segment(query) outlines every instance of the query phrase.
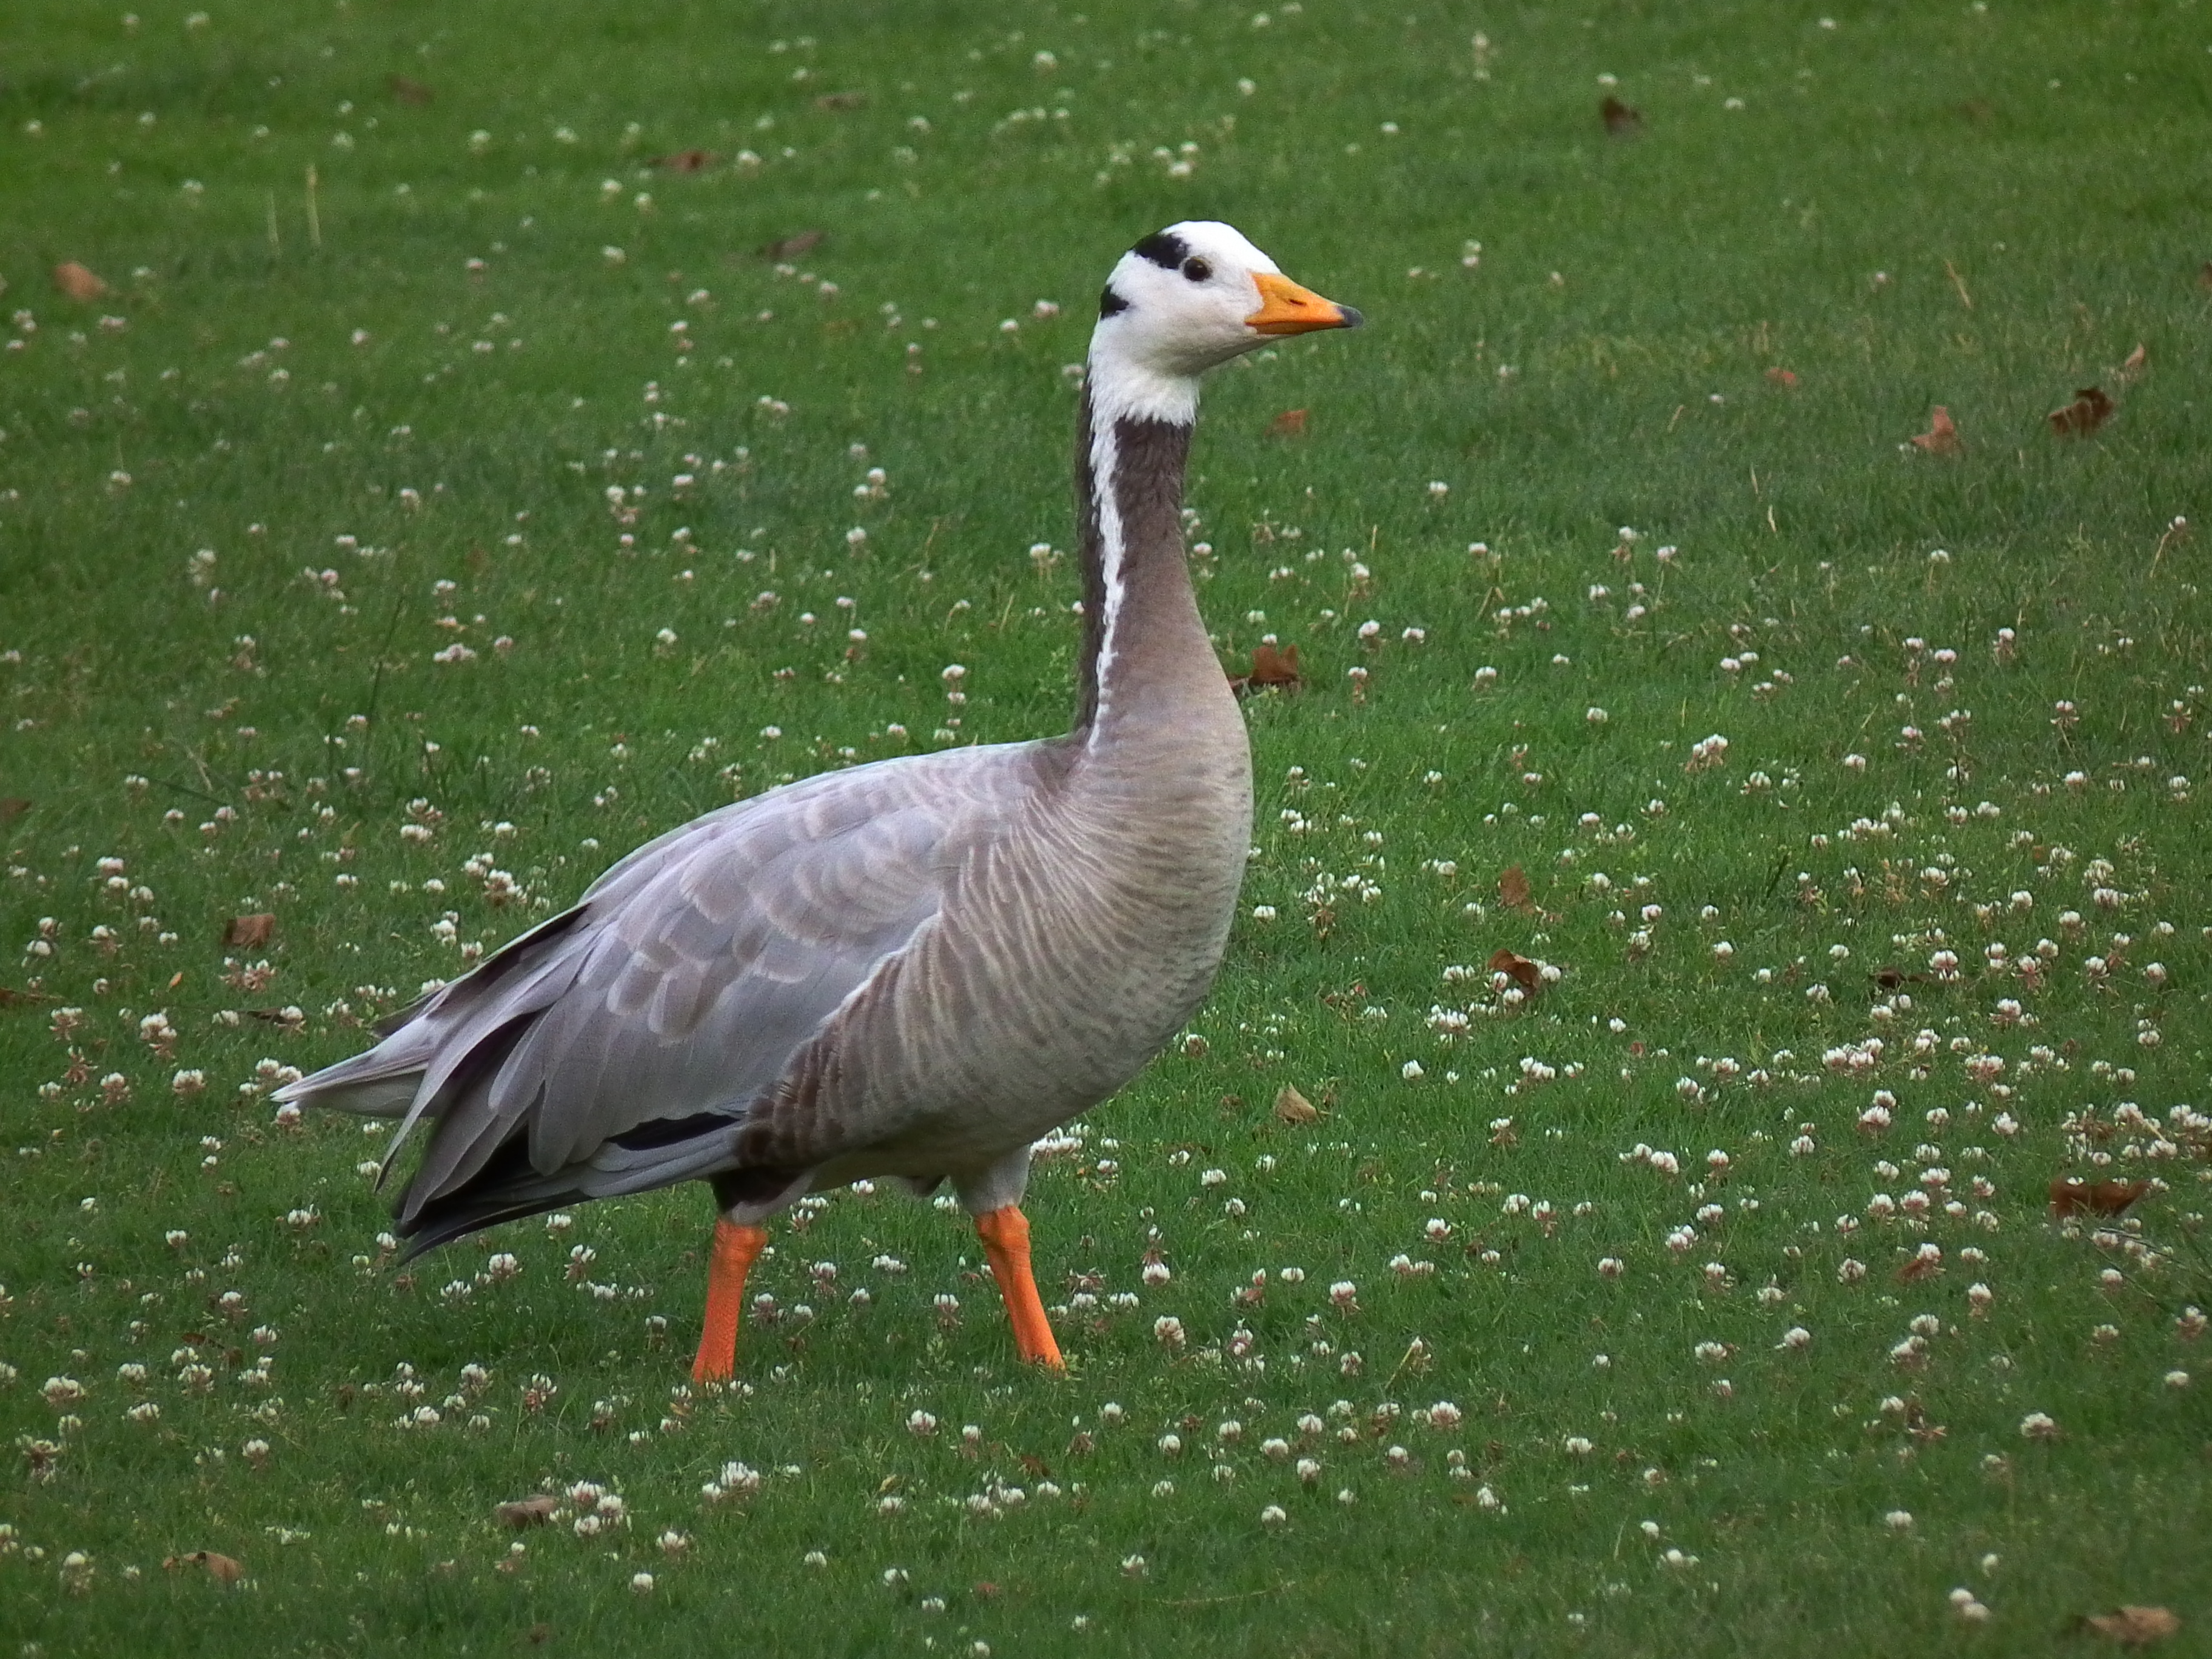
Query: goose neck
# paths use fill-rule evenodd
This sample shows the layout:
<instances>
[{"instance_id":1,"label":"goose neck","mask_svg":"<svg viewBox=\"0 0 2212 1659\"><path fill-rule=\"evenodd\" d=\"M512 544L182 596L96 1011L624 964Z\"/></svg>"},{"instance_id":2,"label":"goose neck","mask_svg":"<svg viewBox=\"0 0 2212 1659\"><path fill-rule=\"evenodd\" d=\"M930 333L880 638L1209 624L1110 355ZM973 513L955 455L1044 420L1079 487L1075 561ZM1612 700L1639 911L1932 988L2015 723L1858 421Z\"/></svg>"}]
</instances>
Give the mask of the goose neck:
<instances>
[{"instance_id":1,"label":"goose neck","mask_svg":"<svg viewBox=\"0 0 2212 1659\"><path fill-rule=\"evenodd\" d=\"M1075 471L1085 586L1084 626L1077 726L1092 748L1134 721L1177 720L1210 689L1227 694L1196 607L1185 556L1181 507L1193 422L1150 410L1129 408L1086 393L1079 429Z\"/></svg>"}]
</instances>

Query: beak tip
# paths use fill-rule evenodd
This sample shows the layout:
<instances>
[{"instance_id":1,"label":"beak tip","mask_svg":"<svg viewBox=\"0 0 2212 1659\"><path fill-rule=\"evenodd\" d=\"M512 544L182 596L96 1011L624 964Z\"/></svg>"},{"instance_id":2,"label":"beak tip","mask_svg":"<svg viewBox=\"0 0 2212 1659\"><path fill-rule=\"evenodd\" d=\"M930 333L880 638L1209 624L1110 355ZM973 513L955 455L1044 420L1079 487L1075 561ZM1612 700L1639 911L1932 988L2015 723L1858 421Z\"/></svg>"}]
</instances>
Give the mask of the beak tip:
<instances>
[{"instance_id":1,"label":"beak tip","mask_svg":"<svg viewBox=\"0 0 2212 1659\"><path fill-rule=\"evenodd\" d=\"M1356 308L1347 306L1339 305L1337 308L1340 317L1340 326L1347 329L1356 329L1364 325L1365 321L1364 314Z\"/></svg>"}]
</instances>

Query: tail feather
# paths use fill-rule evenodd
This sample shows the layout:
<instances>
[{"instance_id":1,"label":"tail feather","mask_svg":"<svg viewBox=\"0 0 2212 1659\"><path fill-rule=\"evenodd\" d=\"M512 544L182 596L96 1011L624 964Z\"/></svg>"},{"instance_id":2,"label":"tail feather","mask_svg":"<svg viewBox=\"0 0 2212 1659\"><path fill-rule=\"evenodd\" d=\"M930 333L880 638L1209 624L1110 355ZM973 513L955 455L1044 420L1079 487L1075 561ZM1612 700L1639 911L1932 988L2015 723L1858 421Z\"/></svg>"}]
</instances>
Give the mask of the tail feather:
<instances>
[{"instance_id":1,"label":"tail feather","mask_svg":"<svg viewBox=\"0 0 2212 1659\"><path fill-rule=\"evenodd\" d=\"M436 1053L435 1032L422 1026L412 1026L367 1050L278 1088L270 1097L278 1104L295 1102L374 1115L402 1115L428 1061ZM390 1086L405 1082L406 1092L395 1107L387 1103L392 1097Z\"/></svg>"},{"instance_id":2,"label":"tail feather","mask_svg":"<svg viewBox=\"0 0 2212 1659\"><path fill-rule=\"evenodd\" d=\"M416 1094L421 1073L410 1072L328 1089L319 1089L307 1097L309 1104L369 1117L396 1118L404 1115Z\"/></svg>"},{"instance_id":3,"label":"tail feather","mask_svg":"<svg viewBox=\"0 0 2212 1659\"><path fill-rule=\"evenodd\" d=\"M580 906L556 916L511 942L470 972L378 1024L382 1040L369 1049L278 1089L273 1098L401 1121L381 1161L387 1172L415 1127L426 1114L436 1121L469 1095L483 1096L498 1067L538 1013L558 1000L572 982L580 956L551 947L583 917Z\"/></svg>"},{"instance_id":4,"label":"tail feather","mask_svg":"<svg viewBox=\"0 0 2212 1659\"><path fill-rule=\"evenodd\" d=\"M420 1116L428 1115L441 1127L416 1170L403 1203L402 1219L410 1219L437 1195L462 1190L511 1139L519 1115L502 1120L490 1115L485 1105L495 1079L515 1047L539 1017L538 1010L518 1015L474 1042L446 1072L432 1097L433 1076L425 1078L416 1104L395 1135L386 1158L387 1165Z\"/></svg>"},{"instance_id":5,"label":"tail feather","mask_svg":"<svg viewBox=\"0 0 2212 1659\"><path fill-rule=\"evenodd\" d=\"M433 1052L385 1158L387 1166L425 1115L441 1122L461 1103L486 1097L500 1067L540 1014L569 989L582 963L579 952L556 952L516 983L504 984L514 970L505 970L479 984L472 980L460 983L471 994L427 1012L416 1024L386 1042L405 1042L410 1032L426 1031Z\"/></svg>"}]
</instances>

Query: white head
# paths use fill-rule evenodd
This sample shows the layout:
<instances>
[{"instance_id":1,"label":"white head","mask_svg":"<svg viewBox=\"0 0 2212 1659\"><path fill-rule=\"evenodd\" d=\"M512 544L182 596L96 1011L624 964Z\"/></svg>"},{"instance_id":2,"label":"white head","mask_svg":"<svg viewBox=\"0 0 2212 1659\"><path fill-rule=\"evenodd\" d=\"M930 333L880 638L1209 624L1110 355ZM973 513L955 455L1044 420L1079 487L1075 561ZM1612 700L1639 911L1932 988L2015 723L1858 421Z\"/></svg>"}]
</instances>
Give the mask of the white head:
<instances>
[{"instance_id":1,"label":"white head","mask_svg":"<svg viewBox=\"0 0 2212 1659\"><path fill-rule=\"evenodd\" d=\"M1125 414L1186 422L1194 419L1198 377L1206 370L1279 337L1320 329L1358 327L1360 313L1328 301L1284 277L1272 259L1233 228L1219 222L1183 222L1145 238L1121 258L1102 294L1100 319L1091 340L1088 373L1097 418L1106 421Z\"/></svg>"}]
</instances>

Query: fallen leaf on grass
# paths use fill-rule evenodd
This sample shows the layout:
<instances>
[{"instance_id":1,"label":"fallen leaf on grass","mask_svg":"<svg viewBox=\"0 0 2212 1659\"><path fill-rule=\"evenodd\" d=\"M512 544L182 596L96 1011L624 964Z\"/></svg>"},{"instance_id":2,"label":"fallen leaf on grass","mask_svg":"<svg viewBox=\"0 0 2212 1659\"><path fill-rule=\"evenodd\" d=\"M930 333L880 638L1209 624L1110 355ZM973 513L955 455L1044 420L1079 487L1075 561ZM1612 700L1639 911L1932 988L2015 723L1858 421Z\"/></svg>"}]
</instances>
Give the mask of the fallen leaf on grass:
<instances>
[{"instance_id":1,"label":"fallen leaf on grass","mask_svg":"<svg viewBox=\"0 0 2212 1659\"><path fill-rule=\"evenodd\" d=\"M757 250L760 257L775 262L796 258L811 251L821 244L827 234L821 229L810 229L768 243Z\"/></svg>"},{"instance_id":2,"label":"fallen leaf on grass","mask_svg":"<svg viewBox=\"0 0 2212 1659\"><path fill-rule=\"evenodd\" d=\"M1870 972L1869 977L1881 991L1893 992L1907 984L1923 984L1934 982L1930 975L1886 966Z\"/></svg>"},{"instance_id":3,"label":"fallen leaf on grass","mask_svg":"<svg viewBox=\"0 0 2212 1659\"><path fill-rule=\"evenodd\" d=\"M1931 411L1929 430L1924 434L1914 435L1911 441L1913 446L1931 455L1954 457L1962 453L1963 444L1946 405L1936 405Z\"/></svg>"},{"instance_id":4,"label":"fallen leaf on grass","mask_svg":"<svg viewBox=\"0 0 2212 1659\"><path fill-rule=\"evenodd\" d=\"M2076 1176L2053 1181L2048 1189L2051 1214L2059 1218L2082 1212L2109 1216L2121 1214L2152 1188L2148 1180L2130 1181L2116 1177L2092 1183Z\"/></svg>"},{"instance_id":5,"label":"fallen leaf on grass","mask_svg":"<svg viewBox=\"0 0 2212 1659\"><path fill-rule=\"evenodd\" d=\"M1641 131L1642 121L1640 111L1608 94L1601 102L1600 113L1606 131L1614 136L1633 136Z\"/></svg>"},{"instance_id":6,"label":"fallen leaf on grass","mask_svg":"<svg viewBox=\"0 0 2212 1659\"><path fill-rule=\"evenodd\" d=\"M2166 1607L2124 1605L2111 1614L2082 1616L2078 1623L2126 1646L2142 1646L2175 1633L2180 1627L2181 1620Z\"/></svg>"},{"instance_id":7,"label":"fallen leaf on grass","mask_svg":"<svg viewBox=\"0 0 2212 1659\"><path fill-rule=\"evenodd\" d=\"M2078 389L2072 402L2050 414L2046 419L2054 434L2061 437L2079 436L2093 433L2112 414L2115 406L2110 398L2098 386Z\"/></svg>"},{"instance_id":8,"label":"fallen leaf on grass","mask_svg":"<svg viewBox=\"0 0 2212 1659\"><path fill-rule=\"evenodd\" d=\"M28 799L15 797L0 798L0 827L3 827L28 811L33 804Z\"/></svg>"},{"instance_id":9,"label":"fallen leaf on grass","mask_svg":"<svg viewBox=\"0 0 2212 1659\"><path fill-rule=\"evenodd\" d=\"M710 166L716 158L713 152L700 149L690 149L653 158L653 165L675 172L690 173L701 171Z\"/></svg>"},{"instance_id":10,"label":"fallen leaf on grass","mask_svg":"<svg viewBox=\"0 0 2212 1659\"><path fill-rule=\"evenodd\" d=\"M846 111L863 107L869 101L866 92L857 90L846 90L821 94L814 100L816 107L827 111Z\"/></svg>"},{"instance_id":11,"label":"fallen leaf on grass","mask_svg":"<svg viewBox=\"0 0 2212 1659\"><path fill-rule=\"evenodd\" d=\"M110 291L108 284L93 271L80 263L70 261L54 266L52 275L55 287L67 298L81 302L89 302L106 295Z\"/></svg>"},{"instance_id":12,"label":"fallen leaf on grass","mask_svg":"<svg viewBox=\"0 0 2212 1659\"><path fill-rule=\"evenodd\" d=\"M1272 420L1267 430L1267 435L1279 438L1297 437L1304 434L1310 412L1305 409L1283 410Z\"/></svg>"},{"instance_id":13,"label":"fallen leaf on grass","mask_svg":"<svg viewBox=\"0 0 2212 1659\"><path fill-rule=\"evenodd\" d=\"M533 1645L542 1645L550 1640L554 1633L553 1627L548 1623L541 1621L532 1625L526 1633L527 1638Z\"/></svg>"},{"instance_id":14,"label":"fallen leaf on grass","mask_svg":"<svg viewBox=\"0 0 2212 1659\"><path fill-rule=\"evenodd\" d=\"M428 86L407 76L395 73L387 77L387 88L392 96L401 102L416 106L427 106L434 100L434 94Z\"/></svg>"},{"instance_id":15,"label":"fallen leaf on grass","mask_svg":"<svg viewBox=\"0 0 2212 1659\"><path fill-rule=\"evenodd\" d=\"M2212 260L2208 260L2201 269L2198 276L2198 286L2208 292L2212 292Z\"/></svg>"},{"instance_id":16,"label":"fallen leaf on grass","mask_svg":"<svg viewBox=\"0 0 2212 1659\"><path fill-rule=\"evenodd\" d=\"M495 1506L495 1516L501 1523L518 1530L550 1522L558 1507L559 1500L553 1493L540 1493L524 1499L501 1503Z\"/></svg>"},{"instance_id":17,"label":"fallen leaf on grass","mask_svg":"<svg viewBox=\"0 0 2212 1659\"><path fill-rule=\"evenodd\" d=\"M1254 648L1251 668L1244 677L1231 677L1231 687L1239 696L1254 690L1278 689L1296 691L1303 686L1297 646L1280 647L1263 643Z\"/></svg>"},{"instance_id":18,"label":"fallen leaf on grass","mask_svg":"<svg viewBox=\"0 0 2212 1659\"><path fill-rule=\"evenodd\" d=\"M1790 369L1778 366L1770 368L1765 371L1765 377L1769 382L1785 389L1795 388L1798 384L1798 377Z\"/></svg>"},{"instance_id":19,"label":"fallen leaf on grass","mask_svg":"<svg viewBox=\"0 0 2212 1659\"><path fill-rule=\"evenodd\" d=\"M0 1009L17 1006L32 1006L53 999L42 993L17 991L7 987L0 986Z\"/></svg>"},{"instance_id":20,"label":"fallen leaf on grass","mask_svg":"<svg viewBox=\"0 0 2212 1659\"><path fill-rule=\"evenodd\" d=\"M1533 891L1529 879L1520 866L1515 866L1504 870L1498 883L1501 901L1510 908L1525 912L1533 909Z\"/></svg>"},{"instance_id":21,"label":"fallen leaf on grass","mask_svg":"<svg viewBox=\"0 0 2212 1659\"><path fill-rule=\"evenodd\" d=\"M1306 1125L1318 1121L1321 1115L1319 1111L1297 1088L1286 1085L1279 1090L1273 1106L1274 1115L1282 1121L1294 1125Z\"/></svg>"},{"instance_id":22,"label":"fallen leaf on grass","mask_svg":"<svg viewBox=\"0 0 2212 1659\"><path fill-rule=\"evenodd\" d=\"M1487 967L1492 973L1504 973L1512 979L1527 993L1532 995L1542 990L1543 982L1540 967L1536 962L1521 956L1509 949L1500 948L1489 958Z\"/></svg>"},{"instance_id":23,"label":"fallen leaf on grass","mask_svg":"<svg viewBox=\"0 0 2212 1659\"><path fill-rule=\"evenodd\" d=\"M264 945L273 935L276 919L272 913L258 913L234 918L226 924L222 941L224 946L255 949Z\"/></svg>"},{"instance_id":24,"label":"fallen leaf on grass","mask_svg":"<svg viewBox=\"0 0 2212 1659\"><path fill-rule=\"evenodd\" d=\"M161 1564L165 1571L176 1571L186 1565L204 1565L211 1577L226 1586L235 1584L244 1575L243 1565L235 1559L213 1551L202 1550L166 1558Z\"/></svg>"},{"instance_id":25,"label":"fallen leaf on grass","mask_svg":"<svg viewBox=\"0 0 2212 1659\"><path fill-rule=\"evenodd\" d=\"M1902 1265L1894 1274L1895 1282L1900 1285L1915 1284L1940 1275L1943 1270L1940 1259L1915 1255Z\"/></svg>"}]
</instances>

